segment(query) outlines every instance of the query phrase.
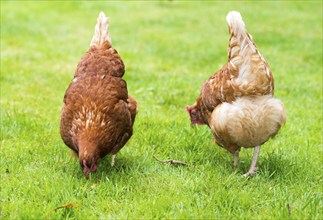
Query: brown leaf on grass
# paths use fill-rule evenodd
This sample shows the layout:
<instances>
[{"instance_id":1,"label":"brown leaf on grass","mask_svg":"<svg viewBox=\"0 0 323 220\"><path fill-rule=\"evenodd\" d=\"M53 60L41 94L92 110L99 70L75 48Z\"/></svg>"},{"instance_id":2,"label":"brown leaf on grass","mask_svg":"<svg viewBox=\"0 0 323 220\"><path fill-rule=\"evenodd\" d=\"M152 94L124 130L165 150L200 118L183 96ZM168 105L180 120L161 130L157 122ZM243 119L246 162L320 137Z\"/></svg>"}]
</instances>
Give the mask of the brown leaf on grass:
<instances>
[{"instance_id":1,"label":"brown leaf on grass","mask_svg":"<svg viewBox=\"0 0 323 220\"><path fill-rule=\"evenodd\" d=\"M68 203L58 207L54 209L55 211L59 209L66 208L72 208L70 207L78 208L78 205L74 202L70 203Z\"/></svg>"}]
</instances>

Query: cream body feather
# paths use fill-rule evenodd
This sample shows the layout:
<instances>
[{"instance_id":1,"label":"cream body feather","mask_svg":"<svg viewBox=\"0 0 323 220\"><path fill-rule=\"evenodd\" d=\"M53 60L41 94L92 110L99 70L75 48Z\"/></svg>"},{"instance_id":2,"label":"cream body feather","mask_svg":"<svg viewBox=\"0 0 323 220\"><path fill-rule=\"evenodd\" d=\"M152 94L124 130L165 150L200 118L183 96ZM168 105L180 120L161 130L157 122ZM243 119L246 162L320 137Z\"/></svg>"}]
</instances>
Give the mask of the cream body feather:
<instances>
[{"instance_id":1,"label":"cream body feather","mask_svg":"<svg viewBox=\"0 0 323 220\"><path fill-rule=\"evenodd\" d=\"M242 97L231 103L224 103L218 106L212 113L210 122L210 126L216 137L219 135L222 137L227 137L223 140L216 140L222 145L228 144L226 140L230 140L231 143L242 147L253 147L258 146L266 142L270 138L276 135L283 123L284 125L286 118L283 102L268 95L266 96L256 96Z\"/></svg>"}]
</instances>

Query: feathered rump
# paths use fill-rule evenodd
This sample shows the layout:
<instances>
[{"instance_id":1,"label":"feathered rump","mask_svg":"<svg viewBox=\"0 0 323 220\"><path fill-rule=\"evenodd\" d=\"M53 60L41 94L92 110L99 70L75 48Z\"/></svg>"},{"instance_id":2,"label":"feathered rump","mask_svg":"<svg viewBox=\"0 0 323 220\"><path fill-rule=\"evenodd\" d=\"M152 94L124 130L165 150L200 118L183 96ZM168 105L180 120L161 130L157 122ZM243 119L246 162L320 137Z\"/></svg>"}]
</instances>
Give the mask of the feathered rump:
<instances>
[{"instance_id":1,"label":"feathered rump","mask_svg":"<svg viewBox=\"0 0 323 220\"><path fill-rule=\"evenodd\" d=\"M210 126L214 133L218 134L223 137L227 137L227 140L230 140L230 143L221 143L224 145L237 144L235 145L246 147L253 147L261 145L271 137L274 137L278 132L280 128L286 121L286 115L284 105L280 100L273 98L269 95L265 96L253 97L242 97L231 103L224 103L215 109L212 114L212 122Z\"/></svg>"}]
</instances>

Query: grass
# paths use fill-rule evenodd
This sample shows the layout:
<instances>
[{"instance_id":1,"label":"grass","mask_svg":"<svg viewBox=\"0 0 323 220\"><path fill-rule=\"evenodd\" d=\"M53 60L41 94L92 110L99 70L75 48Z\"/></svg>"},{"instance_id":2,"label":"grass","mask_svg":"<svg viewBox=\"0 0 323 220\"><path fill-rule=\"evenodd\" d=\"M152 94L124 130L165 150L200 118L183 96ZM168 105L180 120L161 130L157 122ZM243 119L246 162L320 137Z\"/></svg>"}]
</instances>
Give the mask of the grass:
<instances>
[{"instance_id":1,"label":"grass","mask_svg":"<svg viewBox=\"0 0 323 220\"><path fill-rule=\"evenodd\" d=\"M322 184L322 27L322 2L188 2L183 1L129 2L61 2L1 1L1 130L0 173L1 177L0 218L6 219L214 219L323 219ZM212 136L207 127L191 128L185 109L185 104L192 104L198 95L201 83L225 63L229 36L224 16L231 10L237 10L241 12L248 29L253 36L259 49L269 62L275 78L275 96L284 102L287 110L287 123L276 138L266 143L261 150L259 162L260 169L255 177L248 179L241 177L251 164L252 150L242 150L240 167L235 172L231 172L232 156L212 142ZM97 15L103 10L111 19L110 31L114 45L124 60L129 93L136 98L139 104L139 111L131 140L118 155L115 167L110 167L110 155L100 163L97 172L86 182L77 161L70 157L68 148L63 144L59 134L59 117L63 96L80 58L87 49L92 36ZM162 159L179 159L195 166L189 167L173 166L162 164L153 159L153 154ZM74 202L76 206L54 210L59 206Z\"/></svg>"}]
</instances>

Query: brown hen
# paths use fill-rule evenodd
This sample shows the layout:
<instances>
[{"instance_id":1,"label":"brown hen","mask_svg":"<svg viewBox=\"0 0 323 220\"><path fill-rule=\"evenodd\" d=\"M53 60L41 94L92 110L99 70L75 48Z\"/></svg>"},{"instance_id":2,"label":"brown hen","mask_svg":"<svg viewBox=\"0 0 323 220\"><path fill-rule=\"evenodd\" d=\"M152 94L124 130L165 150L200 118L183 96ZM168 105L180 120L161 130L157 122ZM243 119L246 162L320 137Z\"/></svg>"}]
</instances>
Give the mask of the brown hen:
<instances>
[{"instance_id":1,"label":"brown hen","mask_svg":"<svg viewBox=\"0 0 323 220\"><path fill-rule=\"evenodd\" d=\"M127 86L126 82L122 79L125 69L123 62L117 51L111 45L111 40L107 31L109 20L102 11L98 18L93 37L88 51L82 58L77 67L73 80L70 84L65 93L61 116L60 129L61 136L65 144L77 155L86 178L88 178L90 172L96 171L99 160L111 152L112 156L111 164L113 167L116 153L127 143L133 132L132 128L137 111L137 103L132 97L128 96Z\"/></svg>"},{"instance_id":2,"label":"brown hen","mask_svg":"<svg viewBox=\"0 0 323 220\"><path fill-rule=\"evenodd\" d=\"M218 71L214 74L202 85L200 96L193 105L186 108L190 116L191 123L201 125L205 124L209 126L217 143L222 147L226 149L234 155L234 161L233 168L237 167L240 147L250 148L254 148L254 154L251 166L245 176L253 176L256 170L256 164L259 154L260 146L270 138L275 136L286 119L284 106L282 102L273 98L274 88L274 82L273 77L267 62L259 52L251 36L246 30L245 25L239 12L232 11L226 17L229 28L230 38L228 52L228 62Z\"/></svg>"}]
</instances>

